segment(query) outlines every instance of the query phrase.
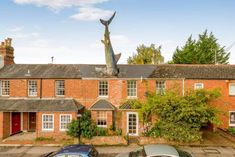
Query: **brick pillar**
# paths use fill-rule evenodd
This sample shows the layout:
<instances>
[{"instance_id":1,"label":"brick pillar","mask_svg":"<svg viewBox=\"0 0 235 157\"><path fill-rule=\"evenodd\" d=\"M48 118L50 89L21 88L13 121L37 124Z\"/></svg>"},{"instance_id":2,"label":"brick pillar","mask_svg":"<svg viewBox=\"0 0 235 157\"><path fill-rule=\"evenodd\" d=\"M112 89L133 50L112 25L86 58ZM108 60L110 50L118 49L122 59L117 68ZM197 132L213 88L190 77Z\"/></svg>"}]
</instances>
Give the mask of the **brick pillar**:
<instances>
[{"instance_id":1,"label":"brick pillar","mask_svg":"<svg viewBox=\"0 0 235 157\"><path fill-rule=\"evenodd\" d=\"M10 38L6 38L4 42L1 42L0 49L0 55L2 56L3 60L4 63L2 64L7 65L14 64L14 49L11 44L12 39Z\"/></svg>"}]
</instances>

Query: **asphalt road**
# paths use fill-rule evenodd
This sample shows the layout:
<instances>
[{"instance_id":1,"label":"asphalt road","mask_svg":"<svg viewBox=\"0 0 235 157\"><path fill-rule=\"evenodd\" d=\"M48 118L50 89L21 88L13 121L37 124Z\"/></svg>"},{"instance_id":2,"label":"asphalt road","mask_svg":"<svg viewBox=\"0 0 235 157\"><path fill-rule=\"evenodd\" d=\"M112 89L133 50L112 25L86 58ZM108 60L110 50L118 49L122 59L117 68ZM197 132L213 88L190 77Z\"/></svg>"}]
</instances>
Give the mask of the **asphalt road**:
<instances>
[{"instance_id":1,"label":"asphalt road","mask_svg":"<svg viewBox=\"0 0 235 157\"><path fill-rule=\"evenodd\" d=\"M59 149L59 147L0 147L0 157L38 157L42 154L49 152L54 151ZM235 149L232 147L186 147L184 146L179 148L187 151L191 153L196 157L234 157L235 155ZM124 147L97 147L98 153L99 151L100 156L105 157L115 157L117 154L119 157L123 156L120 154L125 153L127 153L134 150L138 149L138 146L130 146L126 147L122 146Z\"/></svg>"}]
</instances>

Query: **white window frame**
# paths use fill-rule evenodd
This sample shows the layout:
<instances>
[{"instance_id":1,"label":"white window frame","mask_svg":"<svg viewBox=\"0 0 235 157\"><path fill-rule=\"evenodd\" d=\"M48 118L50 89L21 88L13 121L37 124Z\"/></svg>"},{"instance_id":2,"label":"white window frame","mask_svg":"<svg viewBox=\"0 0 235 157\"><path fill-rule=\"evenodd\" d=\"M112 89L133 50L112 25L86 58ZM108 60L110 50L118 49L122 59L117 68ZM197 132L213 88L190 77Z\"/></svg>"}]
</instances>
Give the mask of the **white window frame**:
<instances>
[{"instance_id":1,"label":"white window frame","mask_svg":"<svg viewBox=\"0 0 235 157\"><path fill-rule=\"evenodd\" d=\"M58 97L64 97L65 95L65 80L55 80L55 95ZM61 82L59 81L64 82L64 87L62 88L58 88L57 83L57 82ZM64 90L64 94L62 95L58 95L57 90L62 90L63 89Z\"/></svg>"},{"instance_id":2,"label":"white window frame","mask_svg":"<svg viewBox=\"0 0 235 157\"><path fill-rule=\"evenodd\" d=\"M42 114L42 131L54 131L54 118L54 114ZM53 125L52 126L53 128L47 129L49 128L44 128L43 125L44 124L43 117L45 116L52 116L52 118L53 122L52 120Z\"/></svg>"},{"instance_id":3,"label":"white window frame","mask_svg":"<svg viewBox=\"0 0 235 157\"><path fill-rule=\"evenodd\" d=\"M2 96L6 96L6 97L10 96L10 80L1 80L0 83L0 95ZM3 87L3 82L9 82L9 84L8 89L9 87L8 91L9 91L8 95L3 95L3 91L2 93Z\"/></svg>"},{"instance_id":4,"label":"white window frame","mask_svg":"<svg viewBox=\"0 0 235 157\"><path fill-rule=\"evenodd\" d=\"M166 82L163 80L157 80L156 83L156 93L159 94L163 94L161 95L165 94L166 88ZM163 88L159 88L158 83L161 84L163 84ZM161 93L162 92L164 93Z\"/></svg>"},{"instance_id":5,"label":"white window frame","mask_svg":"<svg viewBox=\"0 0 235 157\"><path fill-rule=\"evenodd\" d=\"M109 94L109 85L108 80L99 80L98 83L98 95L99 97L103 97L107 98ZM107 95L104 95L100 94L100 91L101 83L103 83L106 82L107 84ZM104 86L104 85L103 84L103 86Z\"/></svg>"},{"instance_id":6,"label":"white window frame","mask_svg":"<svg viewBox=\"0 0 235 157\"><path fill-rule=\"evenodd\" d=\"M194 90L201 89L205 88L204 87L204 83L194 83ZM200 88L196 87L199 85L202 87Z\"/></svg>"},{"instance_id":7,"label":"white window frame","mask_svg":"<svg viewBox=\"0 0 235 157\"><path fill-rule=\"evenodd\" d=\"M103 128L107 128L107 121L108 123L107 119L108 121L107 115L107 111L97 111L97 127ZM99 118L104 118L100 120L105 120L106 121L106 125L99 125L98 122ZM98 117L98 113L100 112L105 114L102 114L105 116L102 117Z\"/></svg>"},{"instance_id":8,"label":"white window frame","mask_svg":"<svg viewBox=\"0 0 235 157\"><path fill-rule=\"evenodd\" d=\"M235 122L234 124L231 124L230 115L232 113L234 113L235 115L235 111L229 111L229 126L235 126ZM235 118L235 117L234 116L234 118Z\"/></svg>"},{"instance_id":9,"label":"white window frame","mask_svg":"<svg viewBox=\"0 0 235 157\"><path fill-rule=\"evenodd\" d=\"M70 114L60 114L60 125L60 131L67 131L69 129L65 128L66 129L62 128L61 129L62 124L61 126L62 122L61 120L63 119L61 117L64 116L69 116L70 118L70 122L69 122L66 123L67 126L69 123L71 123L72 119L72 115Z\"/></svg>"},{"instance_id":10,"label":"white window frame","mask_svg":"<svg viewBox=\"0 0 235 157\"><path fill-rule=\"evenodd\" d=\"M28 96L31 97L37 97L38 93L38 88L37 85L38 86L37 82L38 84L37 80L28 80ZM34 82L35 83L36 81L36 86L33 86L36 87L36 92L32 95L30 95L30 83L31 83ZM32 85L31 84L31 86L32 86Z\"/></svg>"},{"instance_id":11,"label":"white window frame","mask_svg":"<svg viewBox=\"0 0 235 157\"><path fill-rule=\"evenodd\" d=\"M130 98L137 98L137 90L138 92L137 87L137 81L135 80L127 80L127 97ZM135 88L130 88L130 89L128 87L128 83L131 82L135 82ZM133 92L135 90L135 95L129 95L129 94L129 90L132 90L134 90L132 91L130 91L131 92Z\"/></svg>"},{"instance_id":12,"label":"white window frame","mask_svg":"<svg viewBox=\"0 0 235 157\"><path fill-rule=\"evenodd\" d=\"M233 86L231 85L235 86L235 83L229 83L229 90L229 95L234 96L235 95L235 91L234 93L231 93L230 89L231 87L230 86Z\"/></svg>"},{"instance_id":13,"label":"white window frame","mask_svg":"<svg viewBox=\"0 0 235 157\"><path fill-rule=\"evenodd\" d=\"M133 136L138 136L139 134L139 121L138 112L127 112L126 115L126 125L127 123L126 127L128 135ZM131 114L135 114L136 116L136 134L130 134L129 131L129 115Z\"/></svg>"}]
</instances>

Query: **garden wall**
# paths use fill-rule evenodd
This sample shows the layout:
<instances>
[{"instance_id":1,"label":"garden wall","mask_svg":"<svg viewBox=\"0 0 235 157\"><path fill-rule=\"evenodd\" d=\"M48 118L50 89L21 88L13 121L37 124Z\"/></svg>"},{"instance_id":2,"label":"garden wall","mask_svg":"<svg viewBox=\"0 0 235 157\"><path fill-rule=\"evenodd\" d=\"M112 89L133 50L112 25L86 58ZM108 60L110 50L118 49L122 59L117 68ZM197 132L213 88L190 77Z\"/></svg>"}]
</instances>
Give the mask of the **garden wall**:
<instances>
[{"instance_id":1,"label":"garden wall","mask_svg":"<svg viewBox=\"0 0 235 157\"><path fill-rule=\"evenodd\" d=\"M91 139L88 139L82 138L82 143L86 144L99 145L127 145L127 141L123 138L125 137L119 136L95 136Z\"/></svg>"}]
</instances>

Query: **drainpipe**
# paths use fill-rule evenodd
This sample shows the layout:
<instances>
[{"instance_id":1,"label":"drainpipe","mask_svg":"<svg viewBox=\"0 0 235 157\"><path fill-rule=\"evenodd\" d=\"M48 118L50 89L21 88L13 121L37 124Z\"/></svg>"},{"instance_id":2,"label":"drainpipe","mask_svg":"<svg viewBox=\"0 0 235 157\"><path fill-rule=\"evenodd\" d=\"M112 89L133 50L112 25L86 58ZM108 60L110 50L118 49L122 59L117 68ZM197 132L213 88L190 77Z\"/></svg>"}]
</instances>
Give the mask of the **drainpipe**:
<instances>
[{"instance_id":1,"label":"drainpipe","mask_svg":"<svg viewBox=\"0 0 235 157\"><path fill-rule=\"evenodd\" d=\"M185 93L185 78L183 78L182 81L182 94L184 97Z\"/></svg>"},{"instance_id":2,"label":"drainpipe","mask_svg":"<svg viewBox=\"0 0 235 157\"><path fill-rule=\"evenodd\" d=\"M42 99L42 78L40 78L40 99Z\"/></svg>"}]
</instances>

